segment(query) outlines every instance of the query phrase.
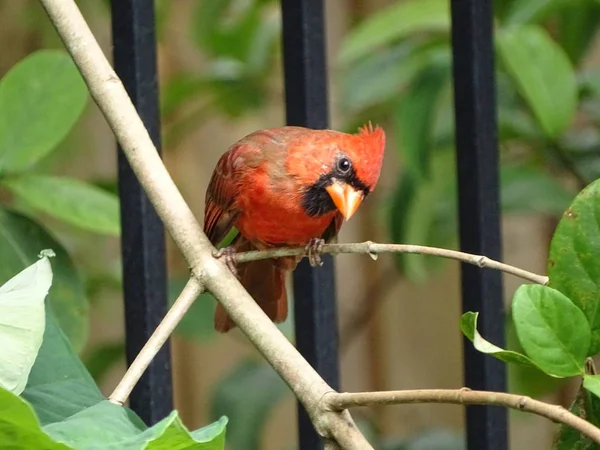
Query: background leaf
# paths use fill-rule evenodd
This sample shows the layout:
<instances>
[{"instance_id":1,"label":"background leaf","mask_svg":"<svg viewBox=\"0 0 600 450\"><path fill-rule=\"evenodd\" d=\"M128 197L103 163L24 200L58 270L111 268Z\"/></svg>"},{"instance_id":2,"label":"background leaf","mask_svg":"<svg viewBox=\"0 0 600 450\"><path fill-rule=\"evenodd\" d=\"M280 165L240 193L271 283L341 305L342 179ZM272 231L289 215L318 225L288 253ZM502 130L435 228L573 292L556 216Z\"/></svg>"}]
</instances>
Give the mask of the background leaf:
<instances>
[{"instance_id":1,"label":"background leaf","mask_svg":"<svg viewBox=\"0 0 600 450\"><path fill-rule=\"evenodd\" d=\"M49 152L64 139L83 112L87 99L87 89L79 73L70 57L65 51L51 50L41 50L32 54L15 65L0 81L0 172L14 172L21 171L35 163Z\"/></svg>"},{"instance_id":2,"label":"background leaf","mask_svg":"<svg viewBox=\"0 0 600 450\"><path fill-rule=\"evenodd\" d=\"M548 264L549 285L561 292L583 311L591 328L592 340L588 356L594 355L600 351L600 263L598 259L600 252L600 179L591 184L578 194L570 206L563 215L557 227L551 242Z\"/></svg>"},{"instance_id":3,"label":"background leaf","mask_svg":"<svg viewBox=\"0 0 600 450\"><path fill-rule=\"evenodd\" d=\"M339 59L342 63L346 64L371 53L388 44L411 35L423 32L437 32L444 33L449 30L450 23L449 4L448 0L413 0L401 2L395 2L375 13L362 22L350 32L342 43L339 55Z\"/></svg>"},{"instance_id":4,"label":"background leaf","mask_svg":"<svg viewBox=\"0 0 600 450\"><path fill-rule=\"evenodd\" d=\"M3 179L1 183L29 205L61 220L80 228L99 233L116 236L120 235L119 202L117 196L95 186L75 179L43 175L25 175Z\"/></svg>"},{"instance_id":5,"label":"background leaf","mask_svg":"<svg viewBox=\"0 0 600 450\"><path fill-rule=\"evenodd\" d=\"M54 313L61 326L76 349L81 349L87 338L89 306L80 277L74 266L70 257L61 245L43 228L25 216L0 208L0 284L11 278L16 273L35 262L40 249L49 248L54 250L56 257L52 259L53 275L53 283L48 295L48 304Z\"/></svg>"},{"instance_id":6,"label":"background leaf","mask_svg":"<svg viewBox=\"0 0 600 450\"><path fill-rule=\"evenodd\" d=\"M506 68L545 132L549 138L556 138L569 126L574 116L577 105L577 86L575 73L568 57L563 50L548 34L545 30L537 26L524 26L505 30L499 32L496 39L500 56Z\"/></svg>"},{"instance_id":7,"label":"background leaf","mask_svg":"<svg viewBox=\"0 0 600 450\"><path fill-rule=\"evenodd\" d=\"M52 270L47 256L43 256L40 260L20 272L0 287L0 349L0 386L18 395L25 389L30 372L42 343L45 326L45 306L44 301L52 283Z\"/></svg>"},{"instance_id":8,"label":"background leaf","mask_svg":"<svg viewBox=\"0 0 600 450\"><path fill-rule=\"evenodd\" d=\"M529 358L547 374L559 377L564 377L580 375L584 373L584 366L590 343L590 328L582 311L560 292L547 286L535 285L521 285L515 293L512 305L512 315L518 337Z\"/></svg>"},{"instance_id":9,"label":"background leaf","mask_svg":"<svg viewBox=\"0 0 600 450\"><path fill-rule=\"evenodd\" d=\"M230 418L227 441L229 449L240 450L260 450L260 437L263 426L270 412L275 405L290 390L269 365L261 361L245 360L235 366L231 372L219 382L215 389L214 396L211 402L211 417L215 418L226 415Z\"/></svg>"}]
</instances>

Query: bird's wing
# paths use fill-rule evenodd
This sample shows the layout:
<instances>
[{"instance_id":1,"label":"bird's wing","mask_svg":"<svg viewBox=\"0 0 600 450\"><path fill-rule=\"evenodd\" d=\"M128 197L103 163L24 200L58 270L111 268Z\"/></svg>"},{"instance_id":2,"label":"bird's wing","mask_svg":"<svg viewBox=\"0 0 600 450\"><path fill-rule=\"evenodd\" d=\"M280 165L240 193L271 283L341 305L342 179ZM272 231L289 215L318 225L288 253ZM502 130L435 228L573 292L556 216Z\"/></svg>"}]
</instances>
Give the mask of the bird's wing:
<instances>
[{"instance_id":1,"label":"bird's wing","mask_svg":"<svg viewBox=\"0 0 600 450\"><path fill-rule=\"evenodd\" d=\"M214 171L207 189L205 202L204 225L204 231L213 245L217 246L227 235L233 226L240 213L235 207L235 199L239 193L241 170L243 170L242 164L238 160L241 156L239 151L235 146L222 156L217 165Z\"/></svg>"}]
</instances>

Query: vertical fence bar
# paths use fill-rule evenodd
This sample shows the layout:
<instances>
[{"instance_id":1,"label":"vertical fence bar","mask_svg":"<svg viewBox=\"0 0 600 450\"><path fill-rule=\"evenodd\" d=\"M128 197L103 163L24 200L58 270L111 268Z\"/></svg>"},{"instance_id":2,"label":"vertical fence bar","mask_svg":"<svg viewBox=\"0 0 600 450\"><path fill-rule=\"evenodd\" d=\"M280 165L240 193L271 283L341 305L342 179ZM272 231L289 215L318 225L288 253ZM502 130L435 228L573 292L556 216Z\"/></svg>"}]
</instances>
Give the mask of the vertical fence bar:
<instances>
[{"instance_id":1,"label":"vertical fence bar","mask_svg":"<svg viewBox=\"0 0 600 450\"><path fill-rule=\"evenodd\" d=\"M501 248L497 135L495 90L492 0L451 0L453 63L459 207L460 250L472 253L483 254L495 259L501 259ZM477 311L481 313L478 325L483 335L500 345L504 342L503 323L502 277L500 272L478 268L462 264L462 285L463 311ZM507 411L501 408L488 406L468 406L466 410L468 450L507 450ZM469 388L497 391L504 391L506 387L505 365L501 362L476 351L468 340L464 339L464 357L465 383Z\"/></svg>"},{"instance_id":2,"label":"vertical fence bar","mask_svg":"<svg viewBox=\"0 0 600 450\"><path fill-rule=\"evenodd\" d=\"M120 148L118 152L118 174L121 211L122 238L123 284L125 303L126 347L127 363L131 363L166 313L167 301L165 243L163 226ZM156 146L160 150L160 128L156 52L154 0L111 0L114 66ZM130 395L130 406L148 424L154 424L169 414L172 409L172 388L170 350L168 343L159 352Z\"/></svg>"},{"instance_id":3,"label":"vertical fence bar","mask_svg":"<svg viewBox=\"0 0 600 450\"><path fill-rule=\"evenodd\" d=\"M304 126L315 129L323 129L328 127L328 107L324 9L323 0L281 0L283 27L283 54L285 87L286 117L288 125ZM335 390L339 386L338 349L338 335L336 311L333 258L329 255L323 255L324 266L320 268L312 269L305 258L294 271L295 326L296 346L308 361ZM298 403L299 448L303 450L313 450L322 449L323 445L303 407Z\"/></svg>"}]
</instances>

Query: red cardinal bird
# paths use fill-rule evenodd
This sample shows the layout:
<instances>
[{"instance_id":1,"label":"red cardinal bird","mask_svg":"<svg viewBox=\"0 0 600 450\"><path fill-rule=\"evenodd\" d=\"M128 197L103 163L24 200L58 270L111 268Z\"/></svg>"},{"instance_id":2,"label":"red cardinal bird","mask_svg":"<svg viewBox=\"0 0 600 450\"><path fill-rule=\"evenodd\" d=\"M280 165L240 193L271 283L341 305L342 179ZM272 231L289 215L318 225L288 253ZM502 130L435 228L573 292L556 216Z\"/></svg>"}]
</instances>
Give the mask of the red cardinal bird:
<instances>
[{"instance_id":1,"label":"red cardinal bird","mask_svg":"<svg viewBox=\"0 0 600 450\"><path fill-rule=\"evenodd\" d=\"M344 220L351 217L364 199L374 188L379 178L385 146L385 133L380 127L373 128L370 123L354 135L328 130L315 130L291 126L257 131L236 142L218 161L206 193L204 229L213 246L222 241L234 226L239 232L231 246L220 251L218 255L226 255L232 261L231 256L236 252L287 246L307 246L312 265L320 263L320 258L312 253L324 243L336 237ZM270 318L276 323L286 320L288 309L284 275L295 268L301 257L285 257L242 263L236 270L242 284ZM215 315L215 330L225 332L236 326L219 303Z\"/></svg>"}]
</instances>

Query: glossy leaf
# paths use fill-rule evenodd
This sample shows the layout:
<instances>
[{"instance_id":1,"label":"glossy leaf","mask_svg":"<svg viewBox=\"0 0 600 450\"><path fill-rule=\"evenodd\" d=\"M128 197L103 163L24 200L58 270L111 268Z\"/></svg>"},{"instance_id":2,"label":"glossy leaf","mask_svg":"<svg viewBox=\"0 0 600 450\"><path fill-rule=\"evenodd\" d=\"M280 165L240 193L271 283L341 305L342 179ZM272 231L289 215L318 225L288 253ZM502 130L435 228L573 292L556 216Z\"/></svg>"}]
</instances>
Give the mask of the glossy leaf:
<instances>
[{"instance_id":1,"label":"glossy leaf","mask_svg":"<svg viewBox=\"0 0 600 450\"><path fill-rule=\"evenodd\" d=\"M586 389L595 395L600 398L600 375L591 375L585 374L583 380L583 385L585 389Z\"/></svg>"},{"instance_id":2,"label":"glossy leaf","mask_svg":"<svg viewBox=\"0 0 600 450\"><path fill-rule=\"evenodd\" d=\"M12 68L0 81L0 172L15 172L22 171L38 161L52 150L64 139L83 112L87 99L87 89L79 73L69 55L65 51L51 50L41 50L30 55Z\"/></svg>"},{"instance_id":3,"label":"glossy leaf","mask_svg":"<svg viewBox=\"0 0 600 450\"><path fill-rule=\"evenodd\" d=\"M476 349L481 352L492 356L502 361L512 363L535 367L535 364L526 356L517 352L506 350L495 345L484 339L477 330L477 320L479 313L475 312L466 312L461 318L460 327L462 332L473 344Z\"/></svg>"},{"instance_id":4,"label":"glossy leaf","mask_svg":"<svg viewBox=\"0 0 600 450\"><path fill-rule=\"evenodd\" d=\"M48 260L48 256L42 256L40 260L20 272L0 287L0 348L4 349L0 353L0 387L18 395L24 390L31 370L41 345L45 327L45 306L44 301L52 283L52 269ZM44 255L51 255L48 250Z\"/></svg>"},{"instance_id":5,"label":"glossy leaf","mask_svg":"<svg viewBox=\"0 0 600 450\"><path fill-rule=\"evenodd\" d=\"M217 384L211 404L211 417L215 418L225 415L229 417L230 421L227 434L228 447L233 450L259 450L262 430L271 410L290 390L270 366L263 362L252 360L243 360L227 375Z\"/></svg>"},{"instance_id":6,"label":"glossy leaf","mask_svg":"<svg viewBox=\"0 0 600 450\"><path fill-rule=\"evenodd\" d=\"M576 111L577 101L577 86L575 72L568 57L562 49L548 34L544 29L536 26L524 26L505 30L497 34L497 42L500 55L504 65L544 131L549 138L556 138L570 125Z\"/></svg>"},{"instance_id":7,"label":"glossy leaf","mask_svg":"<svg viewBox=\"0 0 600 450\"><path fill-rule=\"evenodd\" d=\"M11 278L16 273L36 262L40 249L49 248L54 250L56 257L52 259L53 275L53 282L48 295L47 303L76 349L80 349L87 339L89 306L81 279L74 266L70 257L62 246L43 228L25 216L0 208L0 284Z\"/></svg>"},{"instance_id":8,"label":"glossy leaf","mask_svg":"<svg viewBox=\"0 0 600 450\"><path fill-rule=\"evenodd\" d=\"M585 359L587 355L590 343L590 328L582 311L560 292L547 286L535 285L522 285L515 293L512 306L512 315L519 340L529 358L547 374L558 377L565 377L584 374Z\"/></svg>"},{"instance_id":9,"label":"glossy leaf","mask_svg":"<svg viewBox=\"0 0 600 450\"><path fill-rule=\"evenodd\" d=\"M118 197L93 185L71 178L42 175L26 175L3 179L2 184L29 205L74 226L94 232L116 236L120 234L119 204Z\"/></svg>"},{"instance_id":10,"label":"glossy leaf","mask_svg":"<svg viewBox=\"0 0 600 450\"><path fill-rule=\"evenodd\" d=\"M418 33L431 32L444 33L448 32L450 24L450 12L448 0L411 0L400 2L395 2L371 15L351 31L342 43L339 59L345 65L370 54L384 46L391 44L401 39Z\"/></svg>"},{"instance_id":11,"label":"glossy leaf","mask_svg":"<svg viewBox=\"0 0 600 450\"><path fill-rule=\"evenodd\" d=\"M578 194L570 206L563 215L557 227L551 242L548 264L549 285L561 292L583 311L591 329L591 344L588 355L594 355L600 352L600 263L598 259L600 252L600 181L595 181Z\"/></svg>"}]
</instances>

